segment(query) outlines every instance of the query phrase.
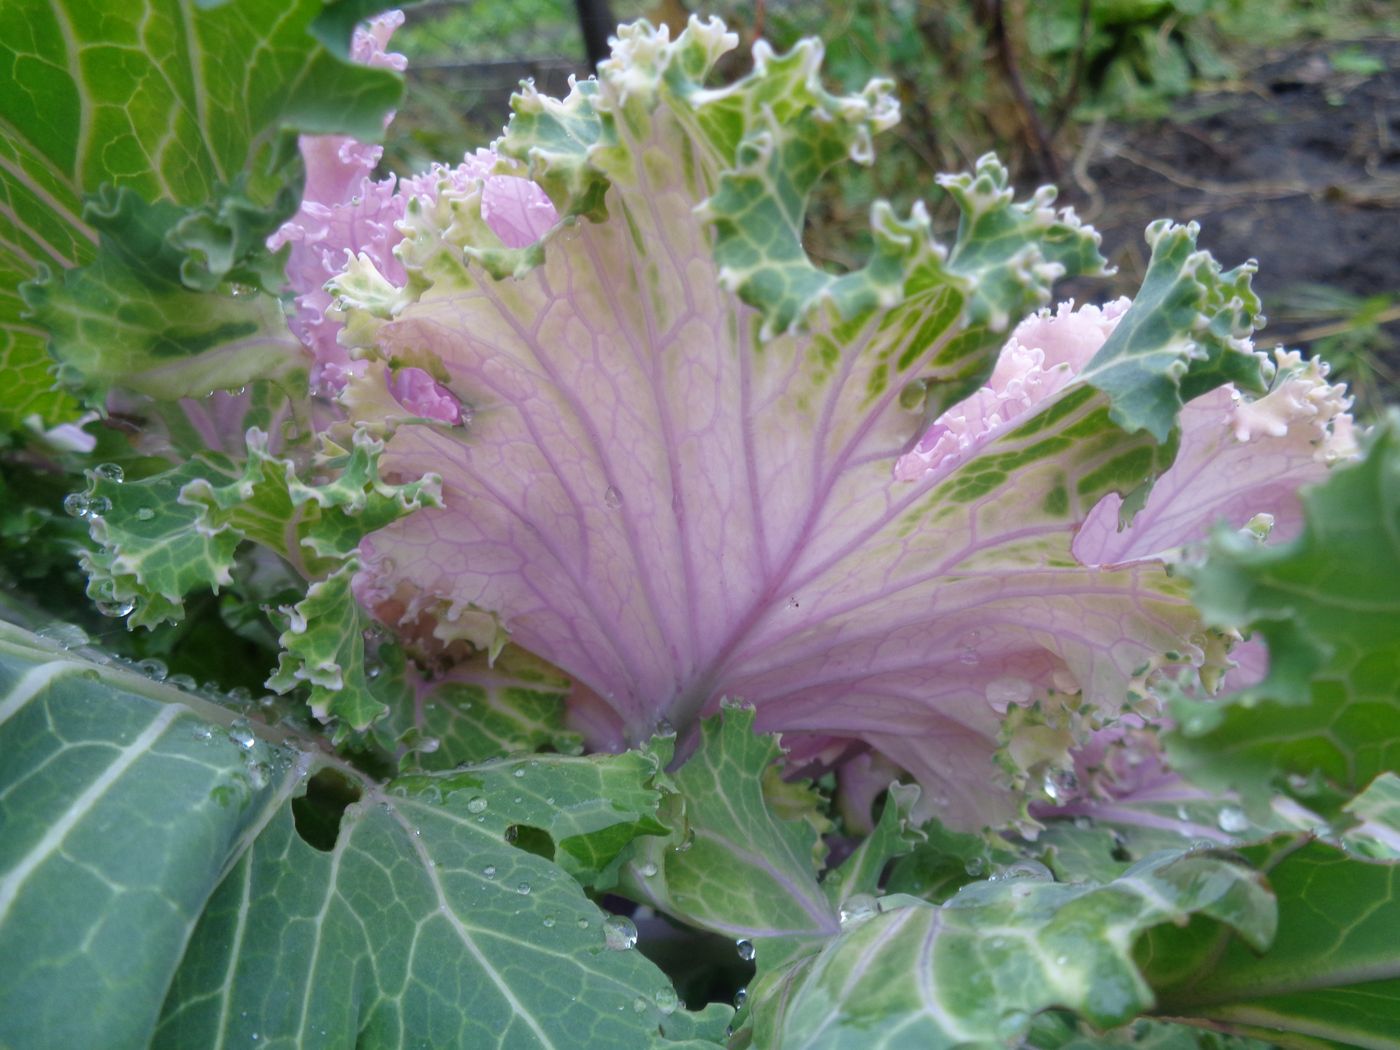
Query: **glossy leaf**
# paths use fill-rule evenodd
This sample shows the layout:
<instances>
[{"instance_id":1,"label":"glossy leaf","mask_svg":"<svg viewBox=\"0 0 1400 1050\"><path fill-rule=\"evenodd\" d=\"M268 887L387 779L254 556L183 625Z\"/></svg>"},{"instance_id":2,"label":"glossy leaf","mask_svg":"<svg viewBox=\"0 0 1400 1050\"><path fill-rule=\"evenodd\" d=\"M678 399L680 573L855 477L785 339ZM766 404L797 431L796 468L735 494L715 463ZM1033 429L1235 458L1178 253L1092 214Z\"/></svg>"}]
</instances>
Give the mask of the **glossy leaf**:
<instances>
[{"instance_id":1,"label":"glossy leaf","mask_svg":"<svg viewBox=\"0 0 1400 1050\"><path fill-rule=\"evenodd\" d=\"M0 150L0 199L6 219L0 250L0 363L11 383L0 406L0 429L11 430L32 413L49 422L77 414L72 401L51 392L45 341L54 335L59 353L96 366L94 376L71 375L72 381L92 394L117 375L87 340L112 338L139 354L121 360L138 375L152 375L155 362L209 348L227 366L232 344L251 339L236 357L251 379L279 337L265 306L182 290L166 268L157 281L147 279L171 261L189 288L209 288L223 280L255 280L267 225L294 202L285 196L287 147L295 131L343 132L374 138L401 90L396 76L348 63L343 38L335 53L312 37L323 9L317 0L198 5L186 0L145 0L116 8L22 0L0 11L0 96L6 99ZM17 286L41 272L90 268L32 292L31 303L50 315L44 326L27 319ZM196 381L237 386L237 373L223 367ZM116 190L88 214L83 201L106 185ZM97 229L119 212L109 244L99 249ZM163 246L154 256L137 254L151 236Z\"/></svg>"},{"instance_id":2,"label":"glossy leaf","mask_svg":"<svg viewBox=\"0 0 1400 1050\"><path fill-rule=\"evenodd\" d=\"M1400 593L1392 584L1400 575L1400 423L1394 414L1378 427L1362 462L1336 467L1327 481L1304 494L1305 530L1292 542L1272 548L1222 530L1214 538L1206 564L1193 571L1196 601L1214 624L1257 632L1269 645L1269 672L1261 683L1214 702L1179 700L1172 707L1179 729L1166 737L1172 764L1189 778L1210 787L1236 789L1257 807L1275 790L1287 791L1328 816L1380 774L1400 767Z\"/></svg>"},{"instance_id":3,"label":"glossy leaf","mask_svg":"<svg viewBox=\"0 0 1400 1050\"><path fill-rule=\"evenodd\" d=\"M867 1047L1005 1045L1026 1034L1034 1013L1053 1006L1069 1008L1100 1028L1121 1024L1153 1005L1154 995L1133 961L1132 943L1146 929L1198 915L1232 927L1257 948L1266 947L1274 933L1274 904L1259 880L1245 869L1213 857L1167 853L1141 863L1107 885L1067 885L1029 876L973 883L939 906L906 897L886 897L869 913L846 923L841 933L816 956L798 963L754 1008L754 1046L815 1050L859 1044Z\"/></svg>"},{"instance_id":4,"label":"glossy leaf","mask_svg":"<svg viewBox=\"0 0 1400 1050\"><path fill-rule=\"evenodd\" d=\"M7 832L0 843L0 941L11 960L0 995L0 1041L18 1046L184 1047L256 1042L263 1046L405 1048L426 1043L510 1048L710 1045L725 1011L686 1014L668 983L582 890L634 837L666 831L654 817L666 751L588 758L549 756L502 761L379 787L334 760L259 740L288 733L235 719L231 711L0 624L0 808ZM511 831L538 828L545 841Z\"/></svg>"}]
</instances>

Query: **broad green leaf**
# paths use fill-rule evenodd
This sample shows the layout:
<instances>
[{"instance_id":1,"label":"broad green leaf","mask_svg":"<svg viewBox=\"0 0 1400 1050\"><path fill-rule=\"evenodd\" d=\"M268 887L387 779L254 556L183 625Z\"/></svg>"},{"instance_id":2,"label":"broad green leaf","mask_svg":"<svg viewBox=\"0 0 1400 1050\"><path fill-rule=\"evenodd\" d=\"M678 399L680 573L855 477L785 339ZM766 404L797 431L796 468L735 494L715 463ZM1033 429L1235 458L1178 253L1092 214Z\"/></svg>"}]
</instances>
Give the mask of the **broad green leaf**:
<instances>
[{"instance_id":1,"label":"broad green leaf","mask_svg":"<svg viewBox=\"0 0 1400 1050\"><path fill-rule=\"evenodd\" d=\"M0 1043L21 1047L261 1046L403 1048L427 1044L514 1048L712 1046L728 1011L685 1014L666 978L629 945L628 927L591 904L580 885L613 861L634 836L666 831L654 817L667 750L585 758L541 755L411 778L383 789L331 758L260 741L288 734L233 718L235 713L0 624L0 817L0 943L10 961L0 991Z\"/></svg>"},{"instance_id":2,"label":"broad green leaf","mask_svg":"<svg viewBox=\"0 0 1400 1050\"><path fill-rule=\"evenodd\" d=\"M223 875L225 865L274 817L300 777L294 757L256 740L244 729L228 729L232 712L212 711L191 698L127 672L90 663L0 622L0 847L0 950L7 961L0 987L0 1045L19 1047L145 1047L191 927Z\"/></svg>"},{"instance_id":3,"label":"broad green leaf","mask_svg":"<svg viewBox=\"0 0 1400 1050\"><path fill-rule=\"evenodd\" d=\"M0 407L0 430L13 430L30 413L52 423L77 414L73 401L51 391L45 329L26 318L18 286L46 271L66 271L104 260L72 283L89 291L111 290L116 300L67 303L73 311L56 331L69 351L93 361L86 337L119 335L127 348L146 340L152 356L189 352L203 342L215 350L249 330L248 319L262 309L144 281L140 267L122 272L132 246L99 248L97 227L113 196L91 216L84 214L84 199L108 185L167 211L158 228L166 251L183 255L186 284L202 288L264 272L261 237L295 201L284 191L295 132L350 133L372 140L401 93L399 79L390 72L353 65L347 60L344 32L332 33L330 24L365 5L337 5L325 11L319 0L241 0L237 3L201 4L188 0L151 0L115 5L19 0L0 9L0 216L0 362L9 383ZM169 326L183 342L156 343L146 334ZM149 375L153 358L147 357L135 371ZM245 360L259 361L254 345Z\"/></svg>"},{"instance_id":4,"label":"broad green leaf","mask_svg":"<svg viewBox=\"0 0 1400 1050\"><path fill-rule=\"evenodd\" d=\"M1278 907L1278 933L1270 949L1262 954L1219 932L1190 927L1183 931L1159 931L1142 957L1164 1015L1225 1023L1263 1039L1277 1038L1286 1046L1285 1032L1335 1044L1379 1048L1400 1048L1400 958L1395 933L1400 927L1400 864L1364 859L1325 843L1294 836L1243 849L1242 856L1265 873Z\"/></svg>"},{"instance_id":5,"label":"broad green leaf","mask_svg":"<svg viewBox=\"0 0 1400 1050\"><path fill-rule=\"evenodd\" d=\"M1267 891L1254 873L1219 858L1179 853L1158 854L1105 885L1068 885L1037 878L1008 878L971 884L940 906L901 896L884 897L868 914L854 919L816 956L799 962L754 1005L754 1047L814 1050L849 1046L942 1048L1010 1045L1026 1034L1035 1013L1056 1006L1073 1010L1101 1029L1121 1024L1153 1006L1154 994L1133 962L1133 942L1146 930L1197 915L1234 928L1256 948L1265 948L1274 933L1274 907Z\"/></svg>"},{"instance_id":6,"label":"broad green leaf","mask_svg":"<svg viewBox=\"0 0 1400 1050\"><path fill-rule=\"evenodd\" d=\"M1142 1050L1277 1050L1276 1045L1242 1037L1222 1034L1183 1024L1143 1019L1109 1032L1099 1033L1083 1022L1061 1012L1042 1013L1033 1021L1031 1029L1023 1044L1030 1050L1128 1050L1133 1047Z\"/></svg>"},{"instance_id":7,"label":"broad green leaf","mask_svg":"<svg viewBox=\"0 0 1400 1050\"><path fill-rule=\"evenodd\" d=\"M1326 482L1304 492L1304 532L1288 544L1266 546L1225 530L1216 533L1204 565L1192 570L1196 602L1213 624L1253 631L1269 644L1270 672L1262 682L1225 698L1209 701L1178 699L1171 707L1179 729L1165 737L1173 766L1189 778L1215 789L1235 789L1257 808L1276 790L1286 790L1327 817L1384 771L1400 767L1400 588L1400 418L1393 414L1378 427L1361 462L1336 466Z\"/></svg>"},{"instance_id":8,"label":"broad green leaf","mask_svg":"<svg viewBox=\"0 0 1400 1050\"><path fill-rule=\"evenodd\" d=\"M294 388L304 368L301 346L288 330L278 299L241 284L237 288L192 290L187 283L188 248L175 243L174 232L185 219L185 210L166 201L148 205L134 190L104 188L101 196L90 200L83 215L100 235L100 252L91 263L25 286L22 290L33 324L46 330L58 361L57 382L92 404L100 404L105 392L115 387L162 400L204 395L215 390L240 388L258 379L276 379ZM268 291L276 291L278 282L272 280Z\"/></svg>"}]
</instances>

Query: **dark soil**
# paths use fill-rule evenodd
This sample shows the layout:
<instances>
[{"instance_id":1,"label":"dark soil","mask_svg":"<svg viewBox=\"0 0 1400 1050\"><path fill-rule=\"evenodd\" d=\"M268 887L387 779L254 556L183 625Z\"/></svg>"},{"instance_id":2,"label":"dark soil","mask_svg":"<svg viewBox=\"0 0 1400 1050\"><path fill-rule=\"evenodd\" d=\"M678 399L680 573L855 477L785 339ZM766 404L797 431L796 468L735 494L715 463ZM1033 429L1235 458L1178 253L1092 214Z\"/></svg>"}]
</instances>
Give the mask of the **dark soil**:
<instances>
[{"instance_id":1,"label":"dark soil","mask_svg":"<svg viewBox=\"0 0 1400 1050\"><path fill-rule=\"evenodd\" d=\"M1349 44L1327 43L1268 57L1229 90L1198 94L1179 106L1171 119L1090 129L1076 166L1069 196L1104 235L1104 252L1120 270L1119 285L1129 292L1140 279L1147 255L1141 232L1149 221L1164 216L1201 224L1200 243L1227 266L1251 257L1260 261L1255 286L1274 318L1259 343L1297 345L1348 325L1346 316L1308 316L1297 290L1302 285L1324 285L1363 297L1390 295L1400 305L1400 39ZM1400 317L1389 321L1372 345L1381 345L1376 392L1394 404L1400 393L1383 374L1400 372ZM1348 56L1372 55L1385 69L1374 73L1346 72ZM1102 295L1083 286L1083 294Z\"/></svg>"}]
</instances>

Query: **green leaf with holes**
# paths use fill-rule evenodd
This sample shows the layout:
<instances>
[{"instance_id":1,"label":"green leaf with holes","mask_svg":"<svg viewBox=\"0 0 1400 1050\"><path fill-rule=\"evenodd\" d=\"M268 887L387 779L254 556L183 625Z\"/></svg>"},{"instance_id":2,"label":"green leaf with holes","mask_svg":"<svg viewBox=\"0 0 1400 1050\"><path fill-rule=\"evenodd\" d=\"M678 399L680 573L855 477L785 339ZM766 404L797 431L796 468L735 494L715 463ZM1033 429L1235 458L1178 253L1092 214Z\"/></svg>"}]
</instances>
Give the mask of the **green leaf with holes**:
<instances>
[{"instance_id":1,"label":"green leaf with holes","mask_svg":"<svg viewBox=\"0 0 1400 1050\"><path fill-rule=\"evenodd\" d=\"M713 1047L729 1011L685 1012L666 978L632 946L632 930L591 903L581 886L636 837L667 830L655 817L667 748L596 757L543 756L499 761L381 786L280 728L250 725L227 709L0 623L0 816L0 947L10 961L0 991L0 1046L125 1048L233 1045L393 1048L433 1045L508 1047Z\"/></svg>"}]
</instances>

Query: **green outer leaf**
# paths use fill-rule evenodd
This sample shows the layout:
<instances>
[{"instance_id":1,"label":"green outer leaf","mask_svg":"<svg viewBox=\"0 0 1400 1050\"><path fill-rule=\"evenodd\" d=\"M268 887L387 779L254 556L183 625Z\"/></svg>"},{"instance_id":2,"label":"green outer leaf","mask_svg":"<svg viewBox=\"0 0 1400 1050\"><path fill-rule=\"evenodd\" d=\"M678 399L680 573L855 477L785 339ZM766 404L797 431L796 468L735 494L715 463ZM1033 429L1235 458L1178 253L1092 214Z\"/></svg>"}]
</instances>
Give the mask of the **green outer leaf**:
<instances>
[{"instance_id":1,"label":"green outer leaf","mask_svg":"<svg viewBox=\"0 0 1400 1050\"><path fill-rule=\"evenodd\" d=\"M1148 227L1146 238L1152 250L1151 261L1132 308L1077 378L1109 394L1112 421L1129 434L1145 429L1158 444L1166 441L1184 403L1230 381L1240 388L1262 393L1266 390L1263 360L1246 341L1255 326L1260 304L1249 283L1256 267L1252 260L1225 273L1209 253L1196 248L1197 225L1180 226L1161 219Z\"/></svg>"},{"instance_id":2,"label":"green outer leaf","mask_svg":"<svg viewBox=\"0 0 1400 1050\"><path fill-rule=\"evenodd\" d=\"M90 199L83 216L102 234L99 255L88 265L44 277L21 288L34 324L49 332L59 382L96 405L107 390L117 388L165 400L242 387L258 379L275 379L293 387L304 368L303 349L288 328L279 301L248 286L220 293L191 291L186 273L190 259L186 248L175 241L175 234L186 216L184 209L164 201L149 206L134 191L104 186L100 198Z\"/></svg>"},{"instance_id":3,"label":"green outer leaf","mask_svg":"<svg viewBox=\"0 0 1400 1050\"><path fill-rule=\"evenodd\" d=\"M987 877L1000 866L1013 863L1021 858L1005 846L993 846L984 836L948 830L935 820L924 826L925 841L916 846L912 852L895 862L885 886L885 893L916 896L934 903L943 903L964 886Z\"/></svg>"},{"instance_id":4,"label":"green outer leaf","mask_svg":"<svg viewBox=\"0 0 1400 1050\"><path fill-rule=\"evenodd\" d=\"M782 754L772 736L753 733L753 710L729 706L720 716L702 722L699 747L672 777L683 808L672 838L641 839L622 868L620 892L699 928L754 942L760 968L774 965L795 953L809 951L839 930L836 913L816 879L817 835L810 821L780 819L771 808L762 790L763 772Z\"/></svg>"},{"instance_id":5,"label":"green outer leaf","mask_svg":"<svg viewBox=\"0 0 1400 1050\"><path fill-rule=\"evenodd\" d=\"M161 474L140 480L116 481L95 470L88 475L88 487L82 498L90 510L89 533L100 549L82 556L82 567L89 575L88 597L120 607L132 606L127 626L152 628L165 621L178 622L184 615L184 597L197 589L217 590L230 584L235 552L243 536L230 528L200 529L198 508L182 503L179 498L188 482L209 476L232 477L232 470L226 459L200 456Z\"/></svg>"},{"instance_id":6,"label":"green outer leaf","mask_svg":"<svg viewBox=\"0 0 1400 1050\"><path fill-rule=\"evenodd\" d=\"M0 1045L17 1047L145 1047L190 929L228 860L258 833L298 780L289 754L259 742L245 750L182 703L182 695L133 675L71 657L9 625L0 623L0 825L0 945L7 973L0 985Z\"/></svg>"},{"instance_id":7,"label":"green outer leaf","mask_svg":"<svg viewBox=\"0 0 1400 1050\"><path fill-rule=\"evenodd\" d=\"M1347 835L1345 841L1348 847L1369 856L1390 860L1400 860L1400 775L1389 771L1380 775L1359 795L1344 807L1345 811L1363 823Z\"/></svg>"},{"instance_id":8,"label":"green outer leaf","mask_svg":"<svg viewBox=\"0 0 1400 1050\"><path fill-rule=\"evenodd\" d=\"M344 566L326 578L311 584L304 599L285 611L289 624L278 639L283 648L277 668L266 685L283 694L303 683L310 685L310 705L319 720L341 719L352 729L364 729L387 713L388 708L370 682L365 654L365 635L375 624L351 594L351 580L360 567L357 559L351 558Z\"/></svg>"},{"instance_id":9,"label":"green outer leaf","mask_svg":"<svg viewBox=\"0 0 1400 1050\"><path fill-rule=\"evenodd\" d=\"M940 1048L1007 1045L1026 1033L1032 1014L1055 1005L1072 1009L1100 1028L1122 1023L1153 1004L1152 992L1131 960L1132 942L1143 930L1198 914L1232 926L1258 948L1266 946L1274 932L1274 905L1260 880L1249 871L1215 857L1177 853L1158 854L1106 885L1067 885L1027 878L972 883L940 907L907 897L886 897L870 916L850 923L819 955L798 965L754 1007L755 1045L771 1050L797 1046L809 1050L851 1046Z\"/></svg>"},{"instance_id":10,"label":"green outer leaf","mask_svg":"<svg viewBox=\"0 0 1400 1050\"><path fill-rule=\"evenodd\" d=\"M581 736L565 727L565 702L570 682L547 664L510 645L493 662L482 652L455 666L443 677L427 680L408 664L401 647L383 642L373 658L381 667L375 688L391 709L384 725L375 727L388 751L400 746L413 753L406 768L423 771L442 770L545 747L563 754L578 754L584 745Z\"/></svg>"},{"instance_id":11,"label":"green outer leaf","mask_svg":"<svg viewBox=\"0 0 1400 1050\"><path fill-rule=\"evenodd\" d=\"M1396 931L1400 929L1400 865L1362 859L1321 842L1295 837L1277 839L1240 851L1245 858L1265 872L1278 904L1278 933L1272 947L1262 956L1212 930L1164 931L1144 956L1149 977L1158 991L1160 1012L1170 1016L1199 1018L1249 1026L1251 1033L1267 1038L1270 1028L1368 1048L1400 1048L1400 953L1396 946Z\"/></svg>"},{"instance_id":12,"label":"green outer leaf","mask_svg":"<svg viewBox=\"0 0 1400 1050\"><path fill-rule=\"evenodd\" d=\"M1170 706L1179 729L1165 737L1172 765L1193 780L1212 788L1236 790L1257 808L1278 788L1296 795L1327 817L1381 773L1400 767L1400 588L1400 444L1400 416L1393 413L1376 429L1363 461L1337 466L1327 481L1303 493L1305 530L1292 542L1270 547L1222 530L1214 536L1205 564L1191 571L1197 604L1212 624L1255 631L1269 643L1270 667L1265 681L1231 696L1207 702L1178 698Z\"/></svg>"},{"instance_id":13,"label":"green outer leaf","mask_svg":"<svg viewBox=\"0 0 1400 1050\"><path fill-rule=\"evenodd\" d=\"M506 1048L711 1046L729 1011L682 1012L665 977L638 952L606 950L602 913L561 866L508 844L508 827L523 824L550 830L564 860L585 877L639 835L666 830L654 818L660 772L670 750L581 758L545 756L404 781L384 793L344 766L338 773L364 797L345 811L331 852L314 848L298 835L289 800L318 760L260 742L226 710L0 624L0 817L0 942L9 961L0 992L0 1045L29 1048L111 1047L173 1046L178 1048L234 1045L393 1048L458 1045ZM258 727L259 735L285 739L283 730Z\"/></svg>"},{"instance_id":14,"label":"green outer leaf","mask_svg":"<svg viewBox=\"0 0 1400 1050\"><path fill-rule=\"evenodd\" d=\"M374 140L401 93L400 79L389 71L358 66L345 61L344 12L362 13L365 6L340 4L325 11L320 0L241 0L236 4L200 4L187 0L156 0L118 5L20 0L0 10L0 212L0 357L8 388L0 405L0 430L13 430L32 412L50 424L77 414L71 398L50 391L44 331L25 319L16 288L43 268L64 270L89 263L98 255L96 234L82 214L82 198L108 183L129 189L149 202L168 201L187 209L187 221L173 236L192 262L189 273L219 268L218 256L257 243L259 230L279 217L264 210L277 199L285 210L295 198L280 196L295 132L346 133ZM313 33L339 46L329 49L313 40Z\"/></svg>"},{"instance_id":15,"label":"green outer leaf","mask_svg":"<svg viewBox=\"0 0 1400 1050\"><path fill-rule=\"evenodd\" d=\"M859 894L874 895L881 891L883 873L891 860L906 855L928 839L925 832L911 825L910 814L919 799L919 789L915 785L891 783L879 822L874 829L842 864L827 874L821 885L828 898L838 909L853 896Z\"/></svg>"},{"instance_id":16,"label":"green outer leaf","mask_svg":"<svg viewBox=\"0 0 1400 1050\"><path fill-rule=\"evenodd\" d=\"M660 796L646 782L658 774L665 755L635 752L584 759L556 756L492 763L450 774L411 777L346 809L333 850L322 853L299 839L285 810L235 866L201 918L171 989L154 1046L177 1048L211 1045L219 1032L232 1045L309 1046L409 1047L417 1045L512 1048L674 1046L661 1032L677 1005L668 981L640 952L606 950L603 914L559 864L509 845L508 827L522 825L552 830L562 858L589 864L614 854L635 834L664 829L648 817ZM688 1018L677 1017L677 1029L689 1030Z\"/></svg>"}]
</instances>

